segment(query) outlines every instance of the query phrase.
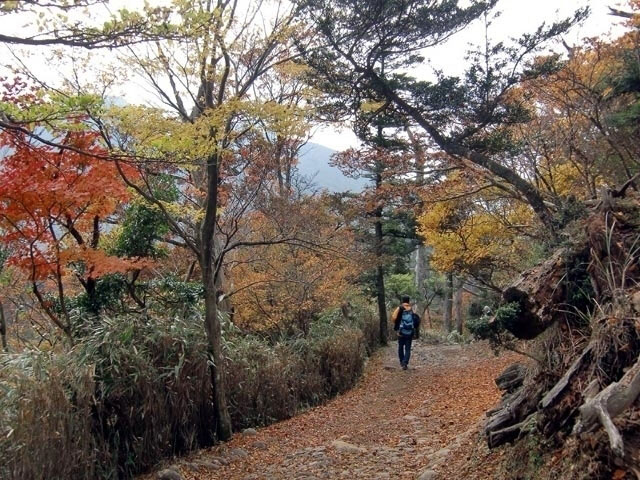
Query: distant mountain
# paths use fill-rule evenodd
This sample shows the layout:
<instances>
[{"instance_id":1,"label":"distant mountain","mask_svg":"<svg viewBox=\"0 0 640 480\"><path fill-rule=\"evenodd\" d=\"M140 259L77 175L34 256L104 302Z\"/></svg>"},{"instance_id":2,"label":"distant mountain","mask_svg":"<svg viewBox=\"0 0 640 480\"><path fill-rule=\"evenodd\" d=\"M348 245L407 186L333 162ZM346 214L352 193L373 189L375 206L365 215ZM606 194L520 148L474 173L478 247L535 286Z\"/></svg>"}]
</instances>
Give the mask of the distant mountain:
<instances>
[{"instance_id":1,"label":"distant mountain","mask_svg":"<svg viewBox=\"0 0 640 480\"><path fill-rule=\"evenodd\" d=\"M321 188L325 188L332 192L343 192L347 191L360 192L367 183L367 179L354 179L347 177L337 168L329 164L331 155L337 151L316 143L307 143L300 151L298 167L298 172L305 177L313 179L313 183Z\"/></svg>"}]
</instances>

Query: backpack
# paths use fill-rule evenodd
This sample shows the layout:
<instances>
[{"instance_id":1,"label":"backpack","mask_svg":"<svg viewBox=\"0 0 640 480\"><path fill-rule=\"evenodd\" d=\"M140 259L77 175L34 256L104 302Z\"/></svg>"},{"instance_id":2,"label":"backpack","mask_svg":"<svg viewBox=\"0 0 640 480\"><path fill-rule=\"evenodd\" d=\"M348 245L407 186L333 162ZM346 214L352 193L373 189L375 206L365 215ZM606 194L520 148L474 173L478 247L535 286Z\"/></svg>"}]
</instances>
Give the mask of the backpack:
<instances>
[{"instance_id":1,"label":"backpack","mask_svg":"<svg viewBox=\"0 0 640 480\"><path fill-rule=\"evenodd\" d=\"M413 335L414 329L414 314L412 310L403 310L401 314L401 318L399 326L399 333L405 336Z\"/></svg>"}]
</instances>

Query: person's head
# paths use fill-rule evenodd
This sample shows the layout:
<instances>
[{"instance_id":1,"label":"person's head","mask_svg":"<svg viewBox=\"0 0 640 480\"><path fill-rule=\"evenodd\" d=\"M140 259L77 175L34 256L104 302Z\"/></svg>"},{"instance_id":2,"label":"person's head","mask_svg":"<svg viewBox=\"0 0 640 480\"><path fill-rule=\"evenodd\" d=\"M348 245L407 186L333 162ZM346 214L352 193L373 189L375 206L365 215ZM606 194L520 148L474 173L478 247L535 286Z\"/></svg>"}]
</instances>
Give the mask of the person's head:
<instances>
[{"instance_id":1,"label":"person's head","mask_svg":"<svg viewBox=\"0 0 640 480\"><path fill-rule=\"evenodd\" d=\"M402 303L408 303L406 304L410 303L410 297L406 295L402 296Z\"/></svg>"}]
</instances>

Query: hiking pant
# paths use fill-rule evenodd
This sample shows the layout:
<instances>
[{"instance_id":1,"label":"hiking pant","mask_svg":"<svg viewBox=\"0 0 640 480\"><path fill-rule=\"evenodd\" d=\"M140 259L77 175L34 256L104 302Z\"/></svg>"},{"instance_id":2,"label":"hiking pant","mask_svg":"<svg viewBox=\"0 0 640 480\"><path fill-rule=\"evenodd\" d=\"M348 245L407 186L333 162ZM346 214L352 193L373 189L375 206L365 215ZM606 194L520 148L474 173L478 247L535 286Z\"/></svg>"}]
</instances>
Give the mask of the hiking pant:
<instances>
[{"instance_id":1,"label":"hiking pant","mask_svg":"<svg viewBox=\"0 0 640 480\"><path fill-rule=\"evenodd\" d=\"M411 348L413 336L411 335L406 336L399 334L398 339L398 354L401 365L408 365L410 357L411 352Z\"/></svg>"}]
</instances>

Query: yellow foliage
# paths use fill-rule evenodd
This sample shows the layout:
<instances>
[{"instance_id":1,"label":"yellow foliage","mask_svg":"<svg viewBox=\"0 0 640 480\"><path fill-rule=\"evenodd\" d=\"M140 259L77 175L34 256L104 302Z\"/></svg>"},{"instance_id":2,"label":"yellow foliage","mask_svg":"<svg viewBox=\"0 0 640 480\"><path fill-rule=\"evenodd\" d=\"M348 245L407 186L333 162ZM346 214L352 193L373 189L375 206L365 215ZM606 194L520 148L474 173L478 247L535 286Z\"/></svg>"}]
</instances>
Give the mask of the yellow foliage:
<instances>
[{"instance_id":1,"label":"yellow foliage","mask_svg":"<svg viewBox=\"0 0 640 480\"><path fill-rule=\"evenodd\" d=\"M530 226L534 218L532 211L522 203L503 200L487 202L491 192L483 197L476 196L430 204L426 211L418 217L419 233L433 249L432 264L440 271L454 271L477 275L484 269L498 268L507 270L515 268L527 252L527 241L516 231Z\"/></svg>"}]
</instances>

